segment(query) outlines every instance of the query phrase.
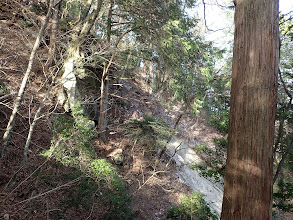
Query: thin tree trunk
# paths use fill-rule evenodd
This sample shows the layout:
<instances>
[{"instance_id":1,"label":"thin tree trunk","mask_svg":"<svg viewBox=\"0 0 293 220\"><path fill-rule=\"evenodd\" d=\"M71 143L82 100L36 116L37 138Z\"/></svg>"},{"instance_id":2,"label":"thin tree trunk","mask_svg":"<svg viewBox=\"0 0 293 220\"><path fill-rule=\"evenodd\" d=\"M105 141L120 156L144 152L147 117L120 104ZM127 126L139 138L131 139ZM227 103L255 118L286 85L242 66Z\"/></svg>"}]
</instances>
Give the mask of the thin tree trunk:
<instances>
[{"instance_id":1,"label":"thin tree trunk","mask_svg":"<svg viewBox=\"0 0 293 220\"><path fill-rule=\"evenodd\" d=\"M173 129L177 129L176 128L178 125L181 119L188 109L190 107L191 103L195 98L195 96L191 96L193 97L188 98L187 102L183 111L184 112L181 112L177 118L176 122Z\"/></svg>"},{"instance_id":2,"label":"thin tree trunk","mask_svg":"<svg viewBox=\"0 0 293 220\"><path fill-rule=\"evenodd\" d=\"M105 133L107 125L107 117L108 99L109 97L108 92L109 88L109 84L108 80L109 80L108 68L104 67L103 75L101 81L101 87L100 106L100 110L99 121L98 130L100 138L101 138L105 143L107 139ZM107 22L107 42L110 47L111 38L112 20L113 0L110 0ZM109 64L113 61L110 58Z\"/></svg>"},{"instance_id":3,"label":"thin tree trunk","mask_svg":"<svg viewBox=\"0 0 293 220\"><path fill-rule=\"evenodd\" d=\"M279 163L275 174L273 180L273 184L275 183L283 167L285 161L288 155L289 155L290 149L285 150L287 151L282 155L282 158Z\"/></svg>"},{"instance_id":4,"label":"thin tree trunk","mask_svg":"<svg viewBox=\"0 0 293 220\"><path fill-rule=\"evenodd\" d=\"M274 147L274 160L276 156L276 151L278 150L279 146L281 143L284 135L284 131L285 117L283 116L281 116L281 118L279 126L278 133ZM285 110L284 108L284 112L290 111L289 110L291 106L292 101L292 97L290 97L290 99L286 106Z\"/></svg>"},{"instance_id":5,"label":"thin tree trunk","mask_svg":"<svg viewBox=\"0 0 293 220\"><path fill-rule=\"evenodd\" d=\"M280 122L278 134L275 145L274 150L274 157L275 159L275 154L278 148L280 143L281 143L284 133L284 127L285 117L282 116L282 118ZM287 103L286 107L284 111L285 112L289 111L293 98L292 94L291 94L286 85L283 79L282 74L279 68L279 77L285 91L285 92L288 96L290 98L288 103Z\"/></svg>"},{"instance_id":6,"label":"thin tree trunk","mask_svg":"<svg viewBox=\"0 0 293 220\"><path fill-rule=\"evenodd\" d=\"M37 50L39 47L42 36L43 38L44 31L48 23L50 16L51 18L53 4L53 0L51 0L49 9L43 24L35 41L35 43L31 53L27 69L23 79L17 96L15 101L14 106L12 113L2 140L2 147L0 157L1 159L4 155L4 152L8 144L9 139L14 127L16 115L18 111L22 101L27 82L33 66Z\"/></svg>"},{"instance_id":7,"label":"thin tree trunk","mask_svg":"<svg viewBox=\"0 0 293 220\"><path fill-rule=\"evenodd\" d=\"M263 220L268 220L272 219L272 197L273 175L273 155L274 125L276 109L277 91L277 80L279 56L278 11L278 0L235 0L235 27L233 57L230 116L227 157L224 191L221 219L226 220L250 219Z\"/></svg>"},{"instance_id":8,"label":"thin tree trunk","mask_svg":"<svg viewBox=\"0 0 293 220\"><path fill-rule=\"evenodd\" d=\"M94 24L100 12L102 4L103 4L103 0L97 0L96 5L94 7L93 12L88 14L88 16L86 16L86 19L82 26L81 30L80 28L80 32L79 36L81 37L85 37L84 36L88 35Z\"/></svg>"},{"instance_id":9,"label":"thin tree trunk","mask_svg":"<svg viewBox=\"0 0 293 220\"><path fill-rule=\"evenodd\" d=\"M57 5L54 6L53 11L52 20L52 24L51 31L49 48L48 57L47 61L45 65L45 70L47 73L50 67L51 67L53 62L56 49L56 44L58 27L59 23L60 16L60 12L62 0L57 2Z\"/></svg>"},{"instance_id":10,"label":"thin tree trunk","mask_svg":"<svg viewBox=\"0 0 293 220\"><path fill-rule=\"evenodd\" d=\"M55 80L58 74L61 69L61 68L55 74L55 75L49 87L48 88L46 93L43 98L42 102L41 102L37 111L34 117L32 124L30 126L29 132L27 137L25 146L24 151L24 162L28 161L27 160L28 151L32 136L34 129L35 126L38 120L42 110L45 102L49 96L52 88L55 82Z\"/></svg>"},{"instance_id":11,"label":"thin tree trunk","mask_svg":"<svg viewBox=\"0 0 293 220\"><path fill-rule=\"evenodd\" d=\"M105 142L106 142L106 137L105 133L107 125L107 116L108 98L108 88L109 90L108 76L106 73L106 68L104 68L103 75L101 82L101 90L100 107L99 122L98 126L98 130L100 138Z\"/></svg>"},{"instance_id":12,"label":"thin tree trunk","mask_svg":"<svg viewBox=\"0 0 293 220\"><path fill-rule=\"evenodd\" d=\"M113 0L110 0L110 5L108 13L107 24L107 40L108 44L110 43L111 39L112 22L112 18L113 4Z\"/></svg>"},{"instance_id":13,"label":"thin tree trunk","mask_svg":"<svg viewBox=\"0 0 293 220\"><path fill-rule=\"evenodd\" d=\"M275 146L274 151L274 157L279 145L282 141L282 140L284 133L284 123L285 119L283 116L282 119L280 123L278 135ZM281 72L279 68L279 74L280 80L286 93L290 99L289 100L284 111L285 112L289 111L289 110L291 106L293 97L289 90L288 89L283 79ZM273 183L275 183L281 171L285 160L289 154L290 149L287 149L286 153L280 152L283 153L282 158L279 163L275 174L274 176Z\"/></svg>"}]
</instances>

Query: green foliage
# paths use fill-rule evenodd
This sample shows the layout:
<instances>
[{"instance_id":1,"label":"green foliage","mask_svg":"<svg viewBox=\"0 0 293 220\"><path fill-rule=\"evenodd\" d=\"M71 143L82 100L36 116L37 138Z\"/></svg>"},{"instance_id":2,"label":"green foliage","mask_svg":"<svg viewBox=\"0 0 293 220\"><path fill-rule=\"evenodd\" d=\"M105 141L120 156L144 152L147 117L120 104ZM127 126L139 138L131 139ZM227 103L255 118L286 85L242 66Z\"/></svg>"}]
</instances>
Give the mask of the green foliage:
<instances>
[{"instance_id":1,"label":"green foliage","mask_svg":"<svg viewBox=\"0 0 293 220\"><path fill-rule=\"evenodd\" d=\"M92 122L86 118L80 106L77 105L72 111L73 117L62 115L52 120L52 129L55 135L53 139L51 148L43 153L43 156L54 158L61 166L72 167L73 169L80 170L80 175L82 177L76 190L72 192L70 196L63 201L63 206L70 207L82 205L84 208L89 209L93 204L96 192L100 191L103 196L102 200L104 204L108 209L103 219L131 219L131 212L130 208L131 200L127 193L123 182L119 176L115 167L105 159L96 159L94 149L92 145L92 139L96 134L95 128L93 130ZM88 177L83 177L84 172Z\"/></svg>"},{"instance_id":2,"label":"green foliage","mask_svg":"<svg viewBox=\"0 0 293 220\"><path fill-rule=\"evenodd\" d=\"M154 117L149 115L145 115L142 120L133 120L124 125L125 129L126 135L133 138L134 139L138 139L139 143L140 143L146 146L148 152L152 155L154 155L157 151L165 146L170 138L172 130L167 126L165 122L161 121L160 121Z\"/></svg>"},{"instance_id":3,"label":"green foliage","mask_svg":"<svg viewBox=\"0 0 293 220\"><path fill-rule=\"evenodd\" d=\"M225 138L218 138L214 137L213 140L213 141L217 147L226 148L227 148L228 144L228 140Z\"/></svg>"},{"instance_id":4,"label":"green foliage","mask_svg":"<svg viewBox=\"0 0 293 220\"><path fill-rule=\"evenodd\" d=\"M229 123L229 112L225 111L223 113L222 111L220 115L215 115L210 118L210 125L214 127L219 130L219 131L224 133L228 133Z\"/></svg>"},{"instance_id":5,"label":"green foliage","mask_svg":"<svg viewBox=\"0 0 293 220\"><path fill-rule=\"evenodd\" d=\"M202 101L199 99L198 99L193 103L192 108L193 114L197 115L201 112L200 111L199 109L203 108L203 101Z\"/></svg>"},{"instance_id":6,"label":"green foliage","mask_svg":"<svg viewBox=\"0 0 293 220\"><path fill-rule=\"evenodd\" d=\"M215 181L218 182L220 181L220 177L224 174L219 172L219 168L218 167L210 169L211 168L209 168L205 165L193 163L193 164L190 165L190 168L193 169L198 169L200 173L201 176L206 177L210 177L214 178Z\"/></svg>"},{"instance_id":7,"label":"green foliage","mask_svg":"<svg viewBox=\"0 0 293 220\"><path fill-rule=\"evenodd\" d=\"M280 38L281 42L280 55L280 74L283 80L279 82L280 86L278 88L278 96L277 111L276 120L280 122L276 124L284 123L283 130L282 129L283 134L280 145L284 151L290 151L285 161L284 160L284 165L281 171L279 179L277 179L277 184L275 184L274 190L273 205L278 208L286 212L293 212L293 206L292 202L293 194L293 180L292 175L293 167L292 163L293 159L292 152L292 136L291 130L293 119L293 111L292 104L289 104L290 97L288 95L288 91L292 96L293 92L291 85L293 77L293 60L292 56L293 42L293 27L293 22L290 18L290 13L284 15L280 14ZM280 149L276 149L277 151Z\"/></svg>"},{"instance_id":8,"label":"green foliage","mask_svg":"<svg viewBox=\"0 0 293 220\"><path fill-rule=\"evenodd\" d=\"M217 61L223 63L222 67L214 76L213 74L213 79L209 81L209 88L206 93L203 105L203 108L209 117L210 124L216 128L220 131L224 133L228 132L229 121L230 99L231 73L232 75L232 51L231 55L224 59L219 60Z\"/></svg>"},{"instance_id":9,"label":"green foliage","mask_svg":"<svg viewBox=\"0 0 293 220\"><path fill-rule=\"evenodd\" d=\"M105 214L104 219L131 219L131 211L130 207L131 201L131 197L127 193L124 184L122 180L118 175L116 168L110 163L105 159L100 159L92 161L92 162L89 170L94 178L101 184L105 187L104 194L106 199L103 200L104 205L108 207L109 211Z\"/></svg>"},{"instance_id":10,"label":"green foliage","mask_svg":"<svg viewBox=\"0 0 293 220\"><path fill-rule=\"evenodd\" d=\"M94 150L91 145L92 145L92 139L95 135L95 131L91 127L91 121L84 116L80 115L75 119L69 116L62 115L52 120L52 129L56 136L52 140L52 144L49 150L43 152L43 155L47 157L53 154L53 157L58 161L64 165L71 166L76 166L82 161L86 161L94 158L95 154Z\"/></svg>"},{"instance_id":11,"label":"green foliage","mask_svg":"<svg viewBox=\"0 0 293 220\"><path fill-rule=\"evenodd\" d=\"M71 191L70 195L65 199L62 203L65 208L72 207L77 207L81 205L82 206L86 209L89 210L92 206L93 200L98 187L98 185L91 179L86 177L82 177L76 189Z\"/></svg>"},{"instance_id":12,"label":"green foliage","mask_svg":"<svg viewBox=\"0 0 293 220\"><path fill-rule=\"evenodd\" d=\"M210 151L210 149L206 146L208 145L203 144L205 145L198 144L193 148L196 152L200 153L198 152L202 152L209 153Z\"/></svg>"},{"instance_id":13,"label":"green foliage","mask_svg":"<svg viewBox=\"0 0 293 220\"><path fill-rule=\"evenodd\" d=\"M292 201L293 195L293 178L291 177L286 177L286 178L278 180L278 188L274 194L273 193L274 197L273 203L274 207L277 207L282 210L288 212L293 212L293 205L291 201Z\"/></svg>"},{"instance_id":14,"label":"green foliage","mask_svg":"<svg viewBox=\"0 0 293 220\"><path fill-rule=\"evenodd\" d=\"M8 89L6 84L2 83L0 83L0 95L1 93L4 94L9 94L10 93L9 89Z\"/></svg>"},{"instance_id":15,"label":"green foliage","mask_svg":"<svg viewBox=\"0 0 293 220\"><path fill-rule=\"evenodd\" d=\"M179 206L170 208L167 212L166 215L167 219L185 220L194 219L202 220L217 219L217 216L212 212L203 198L203 195L197 192L193 192L191 196L185 196L182 198Z\"/></svg>"}]
</instances>

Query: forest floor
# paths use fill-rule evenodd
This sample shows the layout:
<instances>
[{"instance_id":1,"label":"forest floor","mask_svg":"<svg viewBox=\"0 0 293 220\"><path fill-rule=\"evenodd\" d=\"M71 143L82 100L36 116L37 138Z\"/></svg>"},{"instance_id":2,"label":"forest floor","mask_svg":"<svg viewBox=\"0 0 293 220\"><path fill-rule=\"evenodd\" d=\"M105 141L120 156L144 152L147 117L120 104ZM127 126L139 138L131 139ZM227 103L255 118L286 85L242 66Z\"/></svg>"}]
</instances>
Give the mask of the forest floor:
<instances>
[{"instance_id":1,"label":"forest floor","mask_svg":"<svg viewBox=\"0 0 293 220\"><path fill-rule=\"evenodd\" d=\"M49 179L50 175L59 176L67 172L58 169L52 161L48 161L44 157L40 156L40 152L49 148L51 144L52 132L50 129L50 118L45 118L39 121L35 129L30 150L29 160L18 174L16 180L12 180L13 176L19 168L23 158L23 149L29 127L29 118L27 115L28 110L24 102L16 122L14 131L4 157L0 162L1 169L0 180L0 193L1 200L0 207L1 217L8 216L12 219L54 219L50 213L60 201L66 197L62 188L49 192L51 187L48 188L36 175L36 171L46 173ZM192 191L178 176L175 163L166 168L167 159L161 160L154 173L153 167L154 159L145 152L144 145L139 144L135 144L135 141L115 134L118 125L110 125L111 132L114 135L109 134L109 142L105 144L96 139L92 140L98 156L107 158L114 164L109 155L117 149L124 149L125 161L123 166L118 166L120 174L128 187L128 191L132 198L132 210L137 219L165 219L164 213L170 208L177 205L184 194L190 195ZM125 84L127 89L122 90L122 96L127 98L131 101L126 101L129 107L119 109L119 115L116 119L124 121L131 119L138 119L145 114L153 114L166 122L171 126L175 123L176 115L180 114L180 110L174 107L172 111L168 113L164 107L156 100L151 95L140 89L136 82L132 81ZM104 213L91 213L81 207L73 207L65 212L68 219L86 219L89 215L91 219L97 219ZM11 112L11 107L1 106L1 113L0 117L1 125L1 130L0 134L2 137ZM203 122L199 123L197 118L197 128L206 134L201 133L201 140L205 140L206 135L218 135L213 128L211 128ZM185 121L190 119L184 116L179 126L188 136L184 137L191 142L197 137L187 132L187 127L184 127ZM57 187L67 184L66 180L60 180L52 178L47 180L52 185ZM20 81L22 76L21 74L9 74L12 83ZM17 86L13 87L6 81L11 93L16 92ZM15 181L15 185L10 189L5 188L10 181ZM64 187L76 187L75 182ZM7 99L7 105L12 103L12 99ZM36 106L30 104L31 108L36 108L38 103L36 100ZM146 102L136 102L131 100L143 100ZM35 203L43 204L42 209ZM7 78L1 74L1 79ZM152 103L150 106L144 103ZM208 138L206 143L210 143Z\"/></svg>"},{"instance_id":2,"label":"forest floor","mask_svg":"<svg viewBox=\"0 0 293 220\"><path fill-rule=\"evenodd\" d=\"M6 219L59 219L55 213L60 208L56 205L69 196L67 191L77 191L79 183L62 177L71 172L70 168L60 168L58 164L41 156L41 152L50 148L53 133L51 129L51 119L50 114L39 120L35 129L29 151L29 160L22 168L23 150L31 120L31 114L35 113L40 103L45 90L40 88L47 77L42 73L42 61L40 55L36 62L19 112L16 119L14 130L4 156L0 161L1 172L0 177L0 217ZM120 93L120 97L126 97L122 106L113 103L112 114L118 123L109 126L109 141L106 145L95 138L93 142L98 157L104 157L114 164L109 155L116 149L122 148L126 159L122 166L116 166L126 185L132 200L132 211L137 219L165 219L165 212L171 207L179 203L181 197L186 194L191 194L192 190L182 182L177 174L174 164L166 168L166 160L160 160L155 172L153 168L154 158L147 153L143 145L128 137L121 136L121 132L116 131L120 124L131 119L140 119L143 115L150 114L166 122L171 126L180 110L175 108L173 112L168 114L164 106L160 104L160 98L148 93L149 87L144 87L143 82L130 79L123 82L124 86ZM0 102L0 136L2 137L6 128L13 105L14 99L22 80L23 75L26 69L32 44L29 39L33 39L30 32L17 26L12 26L1 23L1 30L0 77L1 87L5 87L10 95ZM64 215L68 219L100 219L108 208L96 207L89 210L81 206L65 208ZM54 98L50 98L44 107L43 114L47 113L54 108ZM57 112L64 112L60 107ZM39 50L46 50L45 47Z\"/></svg>"},{"instance_id":3,"label":"forest floor","mask_svg":"<svg viewBox=\"0 0 293 220\"><path fill-rule=\"evenodd\" d=\"M47 114L55 108L55 97L50 98L43 109L44 117L39 120L35 129L30 147L28 163L21 167L23 159L23 151L31 120L31 114L36 112L45 90L42 85L46 78L42 71L41 55L36 61L21 107L16 119L15 127L4 156L0 161L0 219L101 219L109 208L97 203L91 203L90 208L80 204L64 207L63 202L73 194L77 196L81 185L80 179L70 177L74 171L69 167L62 166L57 162L43 157L40 153L50 148L53 135L51 128L52 114ZM165 122L169 127L173 127L178 116L181 112L181 104L170 106L168 98L162 94L150 94L150 89L142 79L126 79L121 82L123 86L118 93L121 98L113 98L109 114L113 120L109 125L108 136L108 143L103 143L97 138L92 139L96 155L100 158L105 158L117 168L122 179L132 200L132 212L136 219L166 219L165 212L178 204L183 195L191 195L192 189L179 177L175 162L166 168L166 165L170 158L165 155L154 170L154 156L149 153L147 148L149 140L141 142L137 138L127 136L125 129L121 125L133 120L141 120L144 115L151 115ZM0 137L2 137L11 113L14 99L27 66L31 45L29 39L33 39L30 31L0 23L0 79L1 87L8 91L9 96L0 101ZM180 138L191 146L202 145L212 150L216 149L212 138L220 138L224 136L208 125L203 115L195 116L188 112L180 121L177 131ZM122 149L124 157L123 165L116 165L111 156L118 149ZM205 161L210 161L214 159L208 152L204 151L198 154ZM103 200L103 194L98 190L92 195L85 194L78 198L83 201L85 196L97 196L98 199ZM224 161L225 156L222 152L217 159ZM62 108L57 108L58 115L63 112ZM40 48L41 52L47 48Z\"/></svg>"}]
</instances>

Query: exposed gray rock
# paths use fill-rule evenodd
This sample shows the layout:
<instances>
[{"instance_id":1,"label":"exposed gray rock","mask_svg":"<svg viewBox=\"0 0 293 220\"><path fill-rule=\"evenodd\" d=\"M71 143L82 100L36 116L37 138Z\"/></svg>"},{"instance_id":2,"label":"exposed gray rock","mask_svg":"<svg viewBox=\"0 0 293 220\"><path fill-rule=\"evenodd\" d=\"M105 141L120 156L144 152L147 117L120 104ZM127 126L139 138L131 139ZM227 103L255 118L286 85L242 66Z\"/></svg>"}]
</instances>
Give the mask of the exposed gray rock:
<instances>
[{"instance_id":1,"label":"exposed gray rock","mask_svg":"<svg viewBox=\"0 0 293 220\"><path fill-rule=\"evenodd\" d=\"M177 166L177 172L180 179L183 182L194 190L204 195L203 197L211 209L215 211L219 217L221 213L222 204L223 192L223 179L221 179L219 183L215 181L211 178L206 178L201 176L198 170L194 170L190 168L190 165L194 163L200 164L205 163L190 146L183 142L183 140L179 137L174 137L170 142L168 146L168 150L167 154L170 156L173 156L173 160ZM175 150L176 150L176 154L174 155ZM183 143L180 145L181 141Z\"/></svg>"}]
</instances>

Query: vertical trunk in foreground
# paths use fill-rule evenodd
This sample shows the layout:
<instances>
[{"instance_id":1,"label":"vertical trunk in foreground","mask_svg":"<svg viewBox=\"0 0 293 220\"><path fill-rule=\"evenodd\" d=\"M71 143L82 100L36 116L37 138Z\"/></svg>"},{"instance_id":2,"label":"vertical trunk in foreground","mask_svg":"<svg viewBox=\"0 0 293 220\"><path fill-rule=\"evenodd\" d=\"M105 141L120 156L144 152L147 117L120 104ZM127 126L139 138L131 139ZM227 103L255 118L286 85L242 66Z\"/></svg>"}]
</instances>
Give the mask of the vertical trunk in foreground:
<instances>
[{"instance_id":1,"label":"vertical trunk in foreground","mask_svg":"<svg viewBox=\"0 0 293 220\"><path fill-rule=\"evenodd\" d=\"M233 219L237 220L244 219L268 220L272 218L272 212L273 154L274 124L276 107L277 79L279 54L278 17L278 0L235 0L235 26L231 96L230 122L229 131L227 161L222 211L221 220Z\"/></svg>"}]
</instances>

